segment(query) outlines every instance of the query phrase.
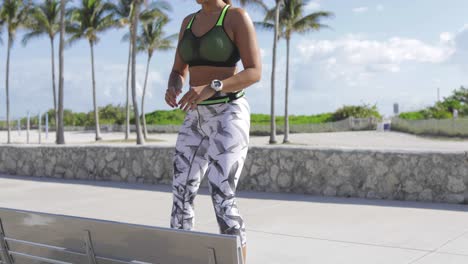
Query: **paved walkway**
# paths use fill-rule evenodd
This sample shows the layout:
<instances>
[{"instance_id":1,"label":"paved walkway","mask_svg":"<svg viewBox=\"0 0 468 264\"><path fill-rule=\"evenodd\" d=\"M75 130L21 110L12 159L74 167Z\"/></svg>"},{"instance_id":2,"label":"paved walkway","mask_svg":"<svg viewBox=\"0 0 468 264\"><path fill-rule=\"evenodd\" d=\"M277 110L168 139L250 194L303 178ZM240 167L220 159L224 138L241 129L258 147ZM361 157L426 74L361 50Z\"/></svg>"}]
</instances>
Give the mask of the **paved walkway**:
<instances>
[{"instance_id":1,"label":"paved walkway","mask_svg":"<svg viewBox=\"0 0 468 264\"><path fill-rule=\"evenodd\" d=\"M238 192L238 202L241 213L245 216L248 234L248 263L269 264L303 264L307 263L328 264L349 264L464 264L468 263L468 205L458 205L342 198L249 192ZM61 180L0 175L0 207L5 207L94 218L165 227L169 227L169 218L172 198L169 186L165 186L100 182ZM210 198L206 189L202 189L196 200L196 230L215 233L218 231Z\"/></svg>"},{"instance_id":2,"label":"paved walkway","mask_svg":"<svg viewBox=\"0 0 468 264\"><path fill-rule=\"evenodd\" d=\"M468 151L468 139L432 138L422 137L404 133L394 132L360 131L351 131L349 132L321 133L298 133L290 134L289 138L292 143L287 145L282 144L277 144L274 146L289 146L323 148L360 149L397 150L450 152L457 151ZM124 138L124 133L102 133L103 141L97 142L94 140L95 134L91 131L86 132L66 132L65 139L67 145L84 144L135 144L136 133L131 133L130 138L134 140L129 143L121 143ZM150 134L148 144L154 145L169 146L174 146L178 134ZM250 136L250 146L273 146L269 144L269 136ZM13 143L22 144L26 143L26 131L22 131L19 135L17 131L12 131L11 136ZM45 138L45 133L41 133L41 144L54 144L55 140L55 133L49 133L48 138ZM39 136L36 130L30 132L30 143L37 144ZM0 144L7 142L7 131L0 131ZM281 143L283 139L283 135L277 135L277 142Z\"/></svg>"}]
</instances>

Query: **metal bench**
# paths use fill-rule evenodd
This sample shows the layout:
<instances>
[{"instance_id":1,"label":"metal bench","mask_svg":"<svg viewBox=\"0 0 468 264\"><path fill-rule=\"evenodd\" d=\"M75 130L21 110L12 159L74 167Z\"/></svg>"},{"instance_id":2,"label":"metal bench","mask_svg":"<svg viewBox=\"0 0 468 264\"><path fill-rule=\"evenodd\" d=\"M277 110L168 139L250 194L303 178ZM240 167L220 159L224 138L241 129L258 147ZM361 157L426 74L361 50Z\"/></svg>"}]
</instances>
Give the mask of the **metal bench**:
<instances>
[{"instance_id":1,"label":"metal bench","mask_svg":"<svg viewBox=\"0 0 468 264\"><path fill-rule=\"evenodd\" d=\"M153 264L242 264L242 254L239 237L231 235L213 234L200 232L180 230L102 220L4 208L0 208L0 264L46 264L66 264L70 263L103 264L121 264L125 263L140 264L155 263Z\"/></svg>"}]
</instances>

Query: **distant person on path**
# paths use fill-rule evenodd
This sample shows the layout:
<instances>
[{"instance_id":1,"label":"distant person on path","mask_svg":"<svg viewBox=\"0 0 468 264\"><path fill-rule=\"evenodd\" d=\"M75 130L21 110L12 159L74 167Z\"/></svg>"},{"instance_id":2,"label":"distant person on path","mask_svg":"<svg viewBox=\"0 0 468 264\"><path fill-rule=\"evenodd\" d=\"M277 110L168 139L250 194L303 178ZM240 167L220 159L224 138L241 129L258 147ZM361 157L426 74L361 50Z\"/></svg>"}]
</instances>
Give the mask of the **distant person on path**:
<instances>
[{"instance_id":1,"label":"distant person on path","mask_svg":"<svg viewBox=\"0 0 468 264\"><path fill-rule=\"evenodd\" d=\"M187 114L178 134L173 161L173 204L170 224L171 228L190 230L194 227L194 200L203 177L208 177L210 191L215 212L221 233L239 236L242 245L244 264L246 259L246 237L245 224L236 204L236 188L248 151L250 123L250 107L243 90L261 79L261 63L254 26L248 14L243 9L231 6L231 0L196 0L201 6L200 10L185 17L182 23L173 68L169 78L165 99L169 106L182 108ZM188 72L190 76L190 89L177 101L177 97L181 92ZM237 73L236 64L241 59L244 69Z\"/></svg>"}]
</instances>

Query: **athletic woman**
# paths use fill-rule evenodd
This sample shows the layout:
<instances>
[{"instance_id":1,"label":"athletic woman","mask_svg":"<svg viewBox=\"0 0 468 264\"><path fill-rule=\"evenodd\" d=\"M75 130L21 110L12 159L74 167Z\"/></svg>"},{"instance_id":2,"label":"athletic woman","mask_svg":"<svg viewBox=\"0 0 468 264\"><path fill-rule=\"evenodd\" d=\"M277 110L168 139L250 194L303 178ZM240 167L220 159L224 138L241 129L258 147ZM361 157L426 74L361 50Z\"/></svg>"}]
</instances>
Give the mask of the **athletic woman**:
<instances>
[{"instance_id":1,"label":"athletic woman","mask_svg":"<svg viewBox=\"0 0 468 264\"><path fill-rule=\"evenodd\" d=\"M178 134L173 161L173 204L170 224L171 228L190 230L194 227L194 200L203 176L208 177L209 189L221 234L239 235L242 247L244 263L246 259L246 237L245 224L236 204L235 192L248 150L250 122L250 106L244 94L244 89L259 81L261 76L261 64L254 26L246 11L240 8L231 7L230 0L195 0L202 6L198 12L188 15L182 22L173 68L170 75L165 97L167 104L172 107L179 107L187 112L183 123ZM177 102L177 98L181 93L188 72L190 76L190 88ZM237 72L236 66L238 61L242 62L244 70Z\"/></svg>"}]
</instances>

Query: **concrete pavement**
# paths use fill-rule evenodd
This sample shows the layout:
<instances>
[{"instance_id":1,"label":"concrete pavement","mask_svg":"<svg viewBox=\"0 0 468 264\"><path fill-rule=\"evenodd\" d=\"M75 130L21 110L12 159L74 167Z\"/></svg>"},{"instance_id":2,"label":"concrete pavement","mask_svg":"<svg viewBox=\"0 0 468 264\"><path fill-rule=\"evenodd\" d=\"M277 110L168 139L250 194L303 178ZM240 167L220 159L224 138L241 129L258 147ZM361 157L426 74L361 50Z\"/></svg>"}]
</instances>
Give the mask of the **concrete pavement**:
<instances>
[{"instance_id":1,"label":"concrete pavement","mask_svg":"<svg viewBox=\"0 0 468 264\"><path fill-rule=\"evenodd\" d=\"M460 151L468 151L468 139L446 138L434 138L422 137L404 133L396 132L356 131L350 131L346 132L322 133L298 133L290 134L288 138L292 142L286 146L341 149L361 149L384 150L398 150L447 152ZM122 143L125 134L116 132L102 133L103 140L98 142L94 140L95 135L93 131L85 132L66 132L65 137L65 142L69 145L77 145L90 144L94 145L105 144L135 144L136 133L132 133L129 138L134 140L132 142ZM163 134L149 134L149 140L146 144L154 145L169 146L175 145L177 134ZM269 146L269 136L250 136L250 146ZM21 131L20 135L17 131L12 131L11 136L12 143L19 144L26 144L26 131ZM45 139L45 133L41 133L41 144L46 145L55 144L55 133L49 133L48 139ZM30 144L37 144L39 136L36 129L30 132ZM0 145L7 142L7 131L0 131ZM277 135L276 140L280 143L283 141L283 135ZM275 146L285 146L281 144Z\"/></svg>"},{"instance_id":2,"label":"concrete pavement","mask_svg":"<svg viewBox=\"0 0 468 264\"><path fill-rule=\"evenodd\" d=\"M374 200L271 193L238 192L238 206L245 219L248 235L248 263L280 263L297 264L302 263L339 264L343 263L378 264L468 264L468 205L438 204L410 202ZM170 186L165 186L40 178L0 175L0 207L5 207L94 218L165 227L169 227L169 218L172 199ZM207 189L201 189L196 199L196 230L215 233L218 231L213 209Z\"/></svg>"}]
</instances>

